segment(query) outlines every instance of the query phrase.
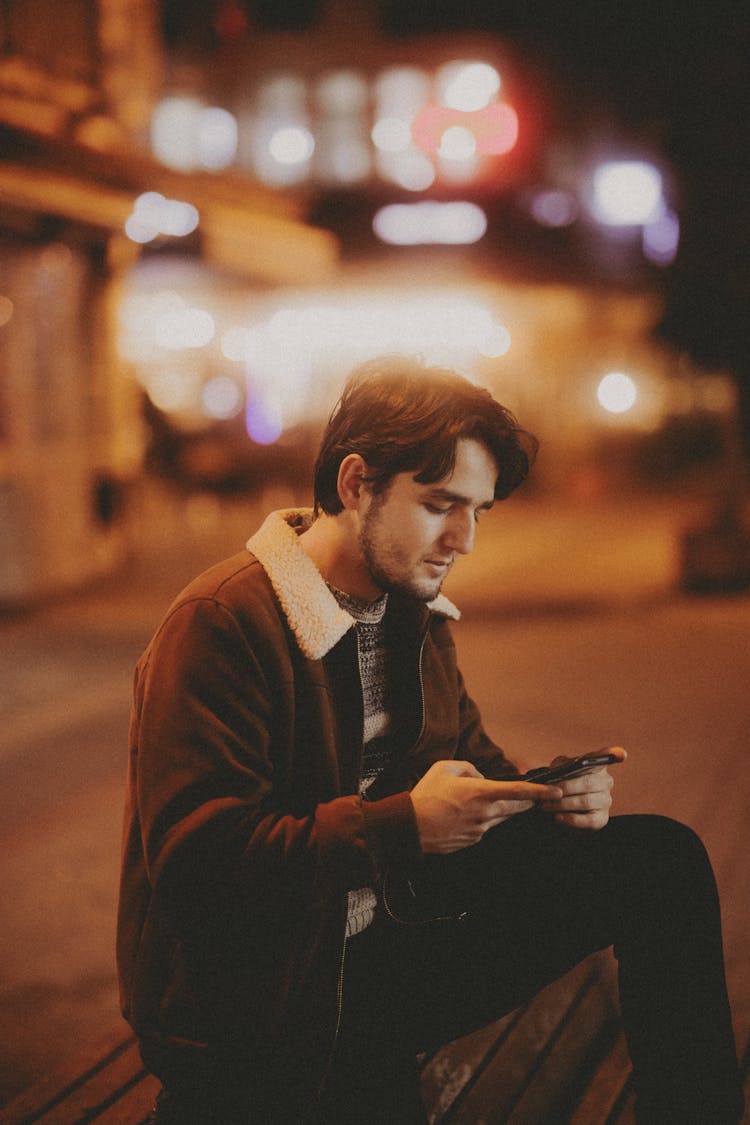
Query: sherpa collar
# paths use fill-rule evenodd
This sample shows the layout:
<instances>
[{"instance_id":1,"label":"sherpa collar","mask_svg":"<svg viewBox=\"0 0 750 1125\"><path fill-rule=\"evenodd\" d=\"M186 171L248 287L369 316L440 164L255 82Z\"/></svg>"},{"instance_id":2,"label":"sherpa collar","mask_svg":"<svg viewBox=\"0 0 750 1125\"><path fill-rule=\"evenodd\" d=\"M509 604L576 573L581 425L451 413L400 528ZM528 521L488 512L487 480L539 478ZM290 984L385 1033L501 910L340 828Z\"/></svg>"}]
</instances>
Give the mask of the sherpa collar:
<instances>
[{"instance_id":1,"label":"sherpa collar","mask_svg":"<svg viewBox=\"0 0 750 1125\"><path fill-rule=\"evenodd\" d=\"M290 627L304 655L310 659L317 660L325 656L355 623L354 618L339 605L314 564L298 541L298 535L312 524L312 508L272 511L258 530L246 543L246 547L258 560L266 572ZM427 605L429 609L453 619L459 619L460 613L450 600L441 594Z\"/></svg>"}]
</instances>

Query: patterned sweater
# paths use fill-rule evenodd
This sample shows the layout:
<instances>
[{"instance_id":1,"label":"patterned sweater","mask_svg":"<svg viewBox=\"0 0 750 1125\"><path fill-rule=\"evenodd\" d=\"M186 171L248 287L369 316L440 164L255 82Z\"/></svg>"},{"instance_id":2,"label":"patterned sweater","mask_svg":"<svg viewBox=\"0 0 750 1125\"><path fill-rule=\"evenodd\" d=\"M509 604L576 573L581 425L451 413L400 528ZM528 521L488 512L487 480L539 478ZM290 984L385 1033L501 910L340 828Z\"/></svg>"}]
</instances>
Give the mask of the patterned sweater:
<instances>
[{"instance_id":1,"label":"patterned sweater","mask_svg":"<svg viewBox=\"0 0 750 1125\"><path fill-rule=\"evenodd\" d=\"M364 722L363 743L363 761L360 782L360 793L363 797L387 763L391 748L390 738L392 718L388 693L388 663L385 639L384 618L387 607L387 593L372 603L356 599L329 585L331 591L339 604L355 621L360 678L362 685ZM347 937L352 936L365 930L374 919L377 900L374 888L366 887L348 892Z\"/></svg>"}]
</instances>

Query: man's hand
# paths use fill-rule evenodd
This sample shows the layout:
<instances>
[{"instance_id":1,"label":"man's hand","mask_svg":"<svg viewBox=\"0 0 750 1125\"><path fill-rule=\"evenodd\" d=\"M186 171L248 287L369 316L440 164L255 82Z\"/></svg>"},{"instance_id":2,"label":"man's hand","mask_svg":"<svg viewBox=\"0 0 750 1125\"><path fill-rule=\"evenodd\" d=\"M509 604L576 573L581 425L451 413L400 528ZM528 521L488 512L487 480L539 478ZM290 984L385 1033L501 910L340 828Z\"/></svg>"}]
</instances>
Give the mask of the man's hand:
<instances>
[{"instance_id":1,"label":"man's hand","mask_svg":"<svg viewBox=\"0 0 750 1125\"><path fill-rule=\"evenodd\" d=\"M442 760L433 764L411 791L421 846L424 853L450 853L477 843L489 829L539 802L550 808L550 804L563 798L562 786L548 786L520 781L495 781L486 779L469 761Z\"/></svg>"},{"instance_id":2,"label":"man's hand","mask_svg":"<svg viewBox=\"0 0 750 1125\"><path fill-rule=\"evenodd\" d=\"M607 767L602 766L573 778L556 783L562 792L562 798L558 800L546 800L541 802L542 809L553 814L556 821L576 828L599 829L608 823L612 798L612 790L614 781ZM622 763L627 756L625 750L620 747L607 747L608 752L615 754ZM565 758L554 759L552 765L565 760Z\"/></svg>"}]
</instances>

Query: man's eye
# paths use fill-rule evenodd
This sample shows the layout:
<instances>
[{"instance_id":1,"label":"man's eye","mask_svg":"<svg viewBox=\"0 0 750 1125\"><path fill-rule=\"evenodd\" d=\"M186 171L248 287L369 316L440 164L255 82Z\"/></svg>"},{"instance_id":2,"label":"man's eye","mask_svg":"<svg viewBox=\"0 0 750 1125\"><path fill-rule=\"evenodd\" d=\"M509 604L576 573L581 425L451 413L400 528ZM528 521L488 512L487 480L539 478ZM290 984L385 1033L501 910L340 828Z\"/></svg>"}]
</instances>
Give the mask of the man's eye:
<instances>
[{"instance_id":1,"label":"man's eye","mask_svg":"<svg viewBox=\"0 0 750 1125\"><path fill-rule=\"evenodd\" d=\"M450 507L444 507L426 502L425 506L427 509L429 511L436 514L448 514L450 510Z\"/></svg>"}]
</instances>

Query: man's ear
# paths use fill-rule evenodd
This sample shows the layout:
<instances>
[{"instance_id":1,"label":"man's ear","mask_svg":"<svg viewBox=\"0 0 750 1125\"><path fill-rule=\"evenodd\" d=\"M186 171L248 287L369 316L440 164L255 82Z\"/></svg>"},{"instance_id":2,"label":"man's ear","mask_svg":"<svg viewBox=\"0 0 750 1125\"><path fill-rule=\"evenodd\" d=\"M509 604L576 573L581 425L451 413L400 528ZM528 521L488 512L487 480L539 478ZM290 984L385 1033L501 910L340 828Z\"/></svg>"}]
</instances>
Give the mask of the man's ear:
<instances>
[{"instance_id":1,"label":"man's ear","mask_svg":"<svg viewBox=\"0 0 750 1125\"><path fill-rule=\"evenodd\" d=\"M337 483L338 494L345 509L358 509L360 501L363 483L367 475L367 465L363 458L358 453L351 453L346 456L340 464Z\"/></svg>"}]
</instances>

